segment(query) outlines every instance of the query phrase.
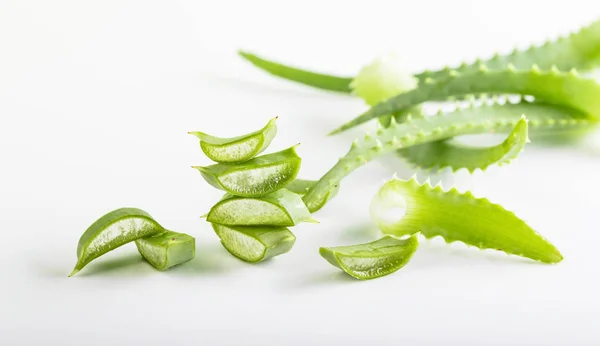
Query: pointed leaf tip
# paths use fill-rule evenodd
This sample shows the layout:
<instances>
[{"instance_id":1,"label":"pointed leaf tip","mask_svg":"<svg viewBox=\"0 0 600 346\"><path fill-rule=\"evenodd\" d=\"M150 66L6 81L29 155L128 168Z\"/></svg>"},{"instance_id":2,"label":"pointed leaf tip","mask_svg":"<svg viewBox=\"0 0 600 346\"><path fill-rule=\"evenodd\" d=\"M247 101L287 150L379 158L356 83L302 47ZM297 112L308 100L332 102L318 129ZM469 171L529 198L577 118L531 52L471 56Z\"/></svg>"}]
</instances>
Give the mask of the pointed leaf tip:
<instances>
[{"instance_id":1,"label":"pointed leaf tip","mask_svg":"<svg viewBox=\"0 0 600 346\"><path fill-rule=\"evenodd\" d=\"M78 273L78 272L81 270L76 268L67 276L70 277L71 277Z\"/></svg>"}]
</instances>

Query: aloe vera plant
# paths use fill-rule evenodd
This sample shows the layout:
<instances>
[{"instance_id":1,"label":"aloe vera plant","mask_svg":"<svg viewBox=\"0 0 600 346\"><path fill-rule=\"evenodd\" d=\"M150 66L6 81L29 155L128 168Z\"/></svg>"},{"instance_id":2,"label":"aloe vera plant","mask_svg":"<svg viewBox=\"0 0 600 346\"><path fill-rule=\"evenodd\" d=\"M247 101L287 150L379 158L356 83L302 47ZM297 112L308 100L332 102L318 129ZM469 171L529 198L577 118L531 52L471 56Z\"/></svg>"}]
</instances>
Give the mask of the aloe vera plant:
<instances>
[{"instance_id":1,"label":"aloe vera plant","mask_svg":"<svg viewBox=\"0 0 600 346\"><path fill-rule=\"evenodd\" d=\"M523 121L518 123L502 143L488 147L473 147L456 144L450 144L451 139L442 140L429 142L399 150L400 154L405 157L407 161L424 170L439 169L450 167L454 172L465 167L470 173L477 169L483 170L492 165L496 165L501 166L510 162L515 159L529 141L528 136L528 128L527 123Z\"/></svg>"},{"instance_id":2,"label":"aloe vera plant","mask_svg":"<svg viewBox=\"0 0 600 346\"><path fill-rule=\"evenodd\" d=\"M421 185L415 179L405 180L394 178L383 185L374 198L371 205L371 217L384 233L400 236L414 234L418 232L429 238L441 236L448 242L458 241L483 249L493 249L547 263L560 262L563 258L558 249L531 228L522 220L510 212L484 198L476 198L470 192L460 193L454 188L446 191L439 185L433 187L427 182Z\"/></svg>"},{"instance_id":3,"label":"aloe vera plant","mask_svg":"<svg viewBox=\"0 0 600 346\"><path fill-rule=\"evenodd\" d=\"M542 71L536 67L526 71L519 71L509 67L505 70L489 70L483 66L476 72L465 74L454 73L448 78L440 81L432 80L421 85L417 88L379 103L366 112L336 129L331 133L338 133L346 130L378 117L385 116L409 109L426 101L442 101L451 96L462 96L475 93L494 93L530 95L550 105L572 109L579 113L584 113L596 121L600 116L600 85L593 80L580 77L573 71L566 73L561 72L556 69L549 71Z\"/></svg>"},{"instance_id":4,"label":"aloe vera plant","mask_svg":"<svg viewBox=\"0 0 600 346\"><path fill-rule=\"evenodd\" d=\"M514 129L517 123L526 121L520 114L531 114L529 120L533 127L550 128L560 127L564 129L570 129L589 125L596 122L587 118L575 118L554 107L524 101L515 104L505 105L495 104L469 108L459 108L449 113L439 113L435 116L426 116L410 117L403 123L397 124L394 120L388 128L380 128L375 135L368 134L362 139L357 139L345 155L307 192L303 199L310 209L312 204L323 199L326 194L346 176L356 169L374 159L392 151L425 143L467 134L490 133L505 132ZM539 112L544 109L548 112Z\"/></svg>"},{"instance_id":5,"label":"aloe vera plant","mask_svg":"<svg viewBox=\"0 0 600 346\"><path fill-rule=\"evenodd\" d=\"M502 55L495 53L488 59L476 59L472 62L465 62L453 68L446 67L440 70L432 71L427 70L413 75L423 84L427 79L440 80L444 79L451 75L454 71L460 73L476 72L481 64L491 69L506 69L511 64L517 69L528 69L535 64L545 71L555 65L559 70L568 70L572 68L582 71L589 70L600 64L600 20L596 20L576 32L553 40L549 40L539 45L533 45L523 50L515 49L508 54ZM354 89L351 85L355 77L334 76L301 69L262 58L252 53L244 51L239 51L240 56L259 68L275 76L320 89L345 93L351 93Z\"/></svg>"}]
</instances>

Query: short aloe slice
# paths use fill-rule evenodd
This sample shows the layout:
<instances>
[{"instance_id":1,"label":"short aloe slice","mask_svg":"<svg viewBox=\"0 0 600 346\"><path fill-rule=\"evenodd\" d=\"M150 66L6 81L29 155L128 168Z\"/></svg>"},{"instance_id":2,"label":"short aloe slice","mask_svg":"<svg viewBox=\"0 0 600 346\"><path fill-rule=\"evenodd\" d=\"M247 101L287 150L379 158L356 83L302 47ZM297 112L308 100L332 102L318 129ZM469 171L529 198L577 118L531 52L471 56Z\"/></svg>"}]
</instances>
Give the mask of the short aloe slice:
<instances>
[{"instance_id":1,"label":"short aloe slice","mask_svg":"<svg viewBox=\"0 0 600 346\"><path fill-rule=\"evenodd\" d=\"M303 197L308 191L317 181L311 180L296 179L290 183L286 187L286 189L295 193ZM327 193L323 195L321 199L314 202L309 209L310 212L313 213L321 209L328 201L332 199L338 194L339 190L339 184L336 184L332 190Z\"/></svg>"},{"instance_id":2,"label":"short aloe slice","mask_svg":"<svg viewBox=\"0 0 600 346\"><path fill-rule=\"evenodd\" d=\"M257 225L280 226L294 226L301 222L315 222L306 206L299 195L285 189L282 189L270 194L258 197L238 197L230 195L226 195L223 199L213 206L207 215L207 221L224 225L259 226Z\"/></svg>"},{"instance_id":3,"label":"short aloe slice","mask_svg":"<svg viewBox=\"0 0 600 346\"><path fill-rule=\"evenodd\" d=\"M193 259L195 255L195 239L187 234L168 231L163 233L148 237L136 240L135 243L142 257L152 265L157 270L163 271L175 266L189 261Z\"/></svg>"},{"instance_id":4,"label":"short aloe slice","mask_svg":"<svg viewBox=\"0 0 600 346\"><path fill-rule=\"evenodd\" d=\"M69 276L73 276L94 259L127 243L146 237L165 232L165 229L159 224L147 213L141 209L133 208L121 208L112 211L106 214L96 221L84 232L79 241L77 251L78 262L72 272Z\"/></svg>"},{"instance_id":5,"label":"short aloe slice","mask_svg":"<svg viewBox=\"0 0 600 346\"><path fill-rule=\"evenodd\" d=\"M522 118L503 142L497 145L489 147L473 147L452 143L448 140L435 141L399 150L398 152L411 163L416 165L422 169L444 168L449 167L454 171L465 167L470 173L477 169L484 170L491 165L496 164L501 166L509 163L518 156L525 146L528 141L528 128L526 119Z\"/></svg>"},{"instance_id":6,"label":"short aloe slice","mask_svg":"<svg viewBox=\"0 0 600 346\"><path fill-rule=\"evenodd\" d=\"M415 179L405 180L394 178L383 185L373 200L371 206L371 217L384 233L400 236L411 235L420 232L427 238L441 236L448 242L460 241L466 244L483 249L493 249L547 263L559 263L563 258L559 251L549 242L531 228L522 220L510 212L484 198L475 198L470 192L460 193L454 188L444 192L441 186L432 187L428 184L419 184Z\"/></svg>"},{"instance_id":7,"label":"short aloe slice","mask_svg":"<svg viewBox=\"0 0 600 346\"><path fill-rule=\"evenodd\" d=\"M224 247L234 256L244 261L254 263L262 261L286 253L292 249L296 239L294 234L284 227L269 227L227 226L212 223L214 230L221 240Z\"/></svg>"},{"instance_id":8,"label":"short aloe slice","mask_svg":"<svg viewBox=\"0 0 600 346\"><path fill-rule=\"evenodd\" d=\"M296 150L297 145L281 151L271 154L261 156L245 162L237 164L222 163L204 167L198 166L192 167L199 170L202 175L207 182L216 188L220 189L237 196L250 197L264 195L278 190L284 187L290 182L295 179L301 166L301 158L297 155Z\"/></svg>"},{"instance_id":9,"label":"short aloe slice","mask_svg":"<svg viewBox=\"0 0 600 346\"><path fill-rule=\"evenodd\" d=\"M363 280L378 278L392 273L398 270L408 263L418 246L418 240L416 234L406 239L400 239L390 235L386 235L380 239L369 243L346 246L330 247L321 247L319 252L323 258L333 265L341 269L352 277Z\"/></svg>"},{"instance_id":10,"label":"short aloe slice","mask_svg":"<svg viewBox=\"0 0 600 346\"><path fill-rule=\"evenodd\" d=\"M251 133L231 138L225 138L215 137L202 132L188 132L200 139L200 145L205 155L215 162L226 163L232 163L248 161L266 149L274 138L277 132L277 128L276 123L277 117L272 119L261 129Z\"/></svg>"}]
</instances>

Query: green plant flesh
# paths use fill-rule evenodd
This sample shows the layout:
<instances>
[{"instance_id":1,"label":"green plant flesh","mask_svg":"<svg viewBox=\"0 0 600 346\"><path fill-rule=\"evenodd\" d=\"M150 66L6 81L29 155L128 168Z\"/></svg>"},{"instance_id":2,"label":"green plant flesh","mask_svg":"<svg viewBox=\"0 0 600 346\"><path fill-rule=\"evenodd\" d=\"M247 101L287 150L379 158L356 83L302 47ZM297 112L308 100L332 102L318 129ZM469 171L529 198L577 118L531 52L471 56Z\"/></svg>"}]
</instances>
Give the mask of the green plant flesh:
<instances>
[{"instance_id":1,"label":"green plant flesh","mask_svg":"<svg viewBox=\"0 0 600 346\"><path fill-rule=\"evenodd\" d=\"M448 242L458 241L483 249L493 249L547 263L556 263L561 261L563 257L555 247L511 212L483 198L475 198L470 192L460 193L455 189L444 191L441 186L431 187L428 183L421 185L415 180L401 180L395 178L384 184L374 198L371 205L371 217L383 232L399 236L410 235L420 232L427 238L441 236Z\"/></svg>"},{"instance_id":2,"label":"green plant flesh","mask_svg":"<svg viewBox=\"0 0 600 346\"><path fill-rule=\"evenodd\" d=\"M518 69L527 69L536 64L542 69L549 69L554 66L561 70L567 70L574 68L582 71L591 69L600 63L600 20L594 22L578 31L565 37L561 37L553 41L548 41L540 45L534 45L522 50L515 49L511 53L503 55L495 54L487 60L477 59L470 63L465 62L452 69L446 68L435 71L425 71L415 75L422 84L429 78L439 80L447 78L454 71L464 73L475 72L482 63L491 69L505 69L512 64ZM322 89L346 93L352 92L350 85L355 77L341 77L322 74L300 69L264 59L248 52L240 52L241 56L259 68L281 78Z\"/></svg>"},{"instance_id":3,"label":"green plant flesh","mask_svg":"<svg viewBox=\"0 0 600 346\"><path fill-rule=\"evenodd\" d=\"M238 197L230 195L226 195L223 199L213 206L207 215L207 221L213 223L225 225L250 226L264 225L273 226L282 226L284 227L293 226L301 222L315 222L306 206L298 195L285 189L281 189L273 193L258 197Z\"/></svg>"},{"instance_id":4,"label":"green plant flesh","mask_svg":"<svg viewBox=\"0 0 600 346\"><path fill-rule=\"evenodd\" d=\"M290 191L295 193L303 197L309 190L317 181L311 180L296 179L284 187ZM332 190L325 194L323 199L312 204L312 209L308 209L312 213L317 211L323 207L328 201L332 199L338 194L339 190L339 185L335 185Z\"/></svg>"},{"instance_id":5,"label":"green plant flesh","mask_svg":"<svg viewBox=\"0 0 600 346\"><path fill-rule=\"evenodd\" d=\"M170 231L136 240L135 243L142 257L152 265L157 270L163 271L180 264L184 263L193 259L195 255L195 239L189 235Z\"/></svg>"},{"instance_id":6,"label":"green plant flesh","mask_svg":"<svg viewBox=\"0 0 600 346\"><path fill-rule=\"evenodd\" d=\"M94 259L125 244L141 238L165 232L165 229L152 218L149 214L142 210L134 208L122 208L107 213L91 225L80 238L77 249L77 254L78 260L73 271L69 276L73 276Z\"/></svg>"},{"instance_id":7,"label":"green plant flesh","mask_svg":"<svg viewBox=\"0 0 600 346\"><path fill-rule=\"evenodd\" d=\"M262 261L290 251L294 244L296 239L292 232L284 227L273 227L265 226L259 227L237 226L227 226L212 223L214 230L221 240L224 247L234 256L244 261L253 263Z\"/></svg>"},{"instance_id":8,"label":"green plant flesh","mask_svg":"<svg viewBox=\"0 0 600 346\"><path fill-rule=\"evenodd\" d=\"M397 113L428 101L442 101L452 96L462 96L470 94L494 93L528 95L533 96L538 100L551 105L569 108L597 119L600 114L600 86L595 81L578 77L575 72L565 73L554 70L547 72L543 72L536 68L526 71L518 71L513 69L489 71L483 67L476 72L466 74L454 73L451 78L438 81L430 80L426 83L420 84L418 88L396 96L378 104L365 113L336 129L331 133L338 133L359 125L372 119Z\"/></svg>"},{"instance_id":9,"label":"green plant flesh","mask_svg":"<svg viewBox=\"0 0 600 346\"><path fill-rule=\"evenodd\" d=\"M232 163L248 161L266 149L269 145L277 133L276 118L273 118L261 129L248 134L231 138L222 138L216 137L200 132L188 132L200 139L200 145L202 150L207 157L216 162L225 163Z\"/></svg>"},{"instance_id":10,"label":"green plant flesh","mask_svg":"<svg viewBox=\"0 0 600 346\"><path fill-rule=\"evenodd\" d=\"M465 167L470 173L477 169L485 170L489 166L495 164L500 166L509 163L518 156L528 141L528 127L526 121L520 121L504 141L497 145L483 148L463 146L455 144L450 144L451 139L436 141L414 146L399 150L402 156L406 158L411 163L423 169L443 168L449 167L454 171Z\"/></svg>"},{"instance_id":11,"label":"green plant flesh","mask_svg":"<svg viewBox=\"0 0 600 346\"><path fill-rule=\"evenodd\" d=\"M306 194L303 199L310 210L312 204L322 200L326 194L346 176L356 169L376 158L398 149L402 149L425 143L468 134L491 133L500 133L511 132L522 118L522 114L530 114L528 127L551 130L555 129L572 130L596 124L595 120L591 120L583 114L579 117L573 117L577 112L565 115L565 110L559 107L523 101L515 104L495 104L459 109L447 114L438 113L434 116L428 116L408 117L404 123L398 124L394 121L386 128L380 128L374 135L368 134L362 139L355 141L350 149Z\"/></svg>"},{"instance_id":12,"label":"green plant flesh","mask_svg":"<svg viewBox=\"0 0 600 346\"><path fill-rule=\"evenodd\" d=\"M382 238L373 242L362 244L346 246L328 247L321 247L319 252L323 258L333 265L341 269L352 277L363 280L376 278L390 274L398 270L408 263L418 246L418 240L416 234L406 239L399 239L393 236L387 235Z\"/></svg>"},{"instance_id":13,"label":"green plant flesh","mask_svg":"<svg viewBox=\"0 0 600 346\"><path fill-rule=\"evenodd\" d=\"M217 188L237 196L258 196L270 193L282 188L290 182L295 179L301 166L301 159L296 152L296 146L284 150L276 153L260 156L245 162L236 164L226 163L222 163L204 167L194 166L201 174L208 183Z\"/></svg>"}]
</instances>

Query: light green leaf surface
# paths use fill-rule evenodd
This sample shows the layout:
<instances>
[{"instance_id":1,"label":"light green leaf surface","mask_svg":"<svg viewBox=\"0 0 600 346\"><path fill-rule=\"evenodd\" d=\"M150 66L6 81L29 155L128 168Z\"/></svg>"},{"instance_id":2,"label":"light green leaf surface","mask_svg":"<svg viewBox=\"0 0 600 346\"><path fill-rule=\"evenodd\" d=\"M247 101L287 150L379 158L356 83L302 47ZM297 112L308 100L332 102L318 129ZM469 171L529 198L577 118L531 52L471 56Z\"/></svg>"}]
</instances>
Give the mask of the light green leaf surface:
<instances>
[{"instance_id":1,"label":"light green leaf surface","mask_svg":"<svg viewBox=\"0 0 600 346\"><path fill-rule=\"evenodd\" d=\"M305 195L313 185L317 182L313 180L296 179L286 186L286 189L295 193L301 196ZM332 190L328 193L324 195L322 200L312 203L312 209L308 210L313 213L321 209L328 201L332 199L338 194L340 185L335 185Z\"/></svg>"},{"instance_id":2,"label":"light green leaf surface","mask_svg":"<svg viewBox=\"0 0 600 346\"><path fill-rule=\"evenodd\" d=\"M533 119L529 119L528 128L544 128L550 131L557 128L569 131L573 129L588 128L596 125L598 121L588 118L585 114L574 111L573 115L565 115L563 108L537 103L523 102L515 104L495 104L459 109L447 114L440 113L434 116L428 116L408 117L405 122L399 124L392 122L388 128L381 128L374 134L368 134L354 142L350 149L316 184L312 186L302 199L311 210L314 203L320 203L326 194L346 176L363 165L394 150L407 148L416 145L468 134L501 133L507 133L514 129L525 113L534 115ZM535 115L544 115L537 118Z\"/></svg>"},{"instance_id":3,"label":"light green leaf surface","mask_svg":"<svg viewBox=\"0 0 600 346\"><path fill-rule=\"evenodd\" d=\"M213 223L212 225L214 230L221 240L224 247L234 256L244 261L254 263L266 260L273 257L286 253L291 250L296 240L295 236L286 227L278 227L260 226L256 227L240 226L226 226Z\"/></svg>"},{"instance_id":4,"label":"light green leaf surface","mask_svg":"<svg viewBox=\"0 0 600 346\"><path fill-rule=\"evenodd\" d=\"M381 117L407 110L427 101L443 101L452 96L464 96L470 94L494 93L507 94L529 95L549 105L572 109L576 112L586 114L596 120L600 117L600 85L593 80L579 77L575 72L564 73L557 70L542 71L535 67L526 71L512 69L502 70L488 70L484 67L477 71L465 74L455 73L447 79L438 81L434 80L421 84L418 88L396 96L377 104L365 113L334 130L332 134L338 133L352 128L375 118Z\"/></svg>"},{"instance_id":5,"label":"light green leaf surface","mask_svg":"<svg viewBox=\"0 0 600 346\"><path fill-rule=\"evenodd\" d=\"M207 215L207 221L213 223L225 225L250 226L282 226L284 227L293 226L301 222L315 222L300 196L286 189L282 189L270 194L258 197L238 197L230 195L226 195L223 199L213 206Z\"/></svg>"},{"instance_id":6,"label":"light green leaf surface","mask_svg":"<svg viewBox=\"0 0 600 346\"><path fill-rule=\"evenodd\" d=\"M164 271L178 265L189 261L193 259L195 255L195 239L186 234L168 231L156 235L135 240L135 243L141 256L152 265L156 270Z\"/></svg>"},{"instance_id":7,"label":"light green leaf surface","mask_svg":"<svg viewBox=\"0 0 600 346\"><path fill-rule=\"evenodd\" d=\"M261 129L251 133L231 138L225 138L215 137L202 132L188 132L200 139L200 146L206 156L215 162L226 163L235 163L248 161L266 149L274 138L277 132L276 122L277 118L273 118Z\"/></svg>"},{"instance_id":8,"label":"light green leaf surface","mask_svg":"<svg viewBox=\"0 0 600 346\"><path fill-rule=\"evenodd\" d=\"M494 54L488 59L475 59L471 62L465 62L453 68L446 67L435 71L424 71L415 75L422 84L428 79L441 80L447 78L455 71L461 73L476 72L482 64L490 69L497 70L507 69L510 64L519 70L528 69L536 63L541 69L547 70L554 66L561 70L577 69L581 71L589 70L600 64L600 20L596 20L581 29L566 36L559 37L554 40L549 40L539 45L533 45L522 50L516 49L507 54ZM341 77L316 73L265 59L248 52L240 52L241 56L259 68L264 70L275 76L317 88L346 93L352 93L351 84L355 77Z\"/></svg>"},{"instance_id":9,"label":"light green leaf surface","mask_svg":"<svg viewBox=\"0 0 600 346\"><path fill-rule=\"evenodd\" d=\"M395 178L384 184L373 199L370 210L372 219L384 233L400 236L412 235L418 232L429 238L441 235L447 242L459 241L481 249L493 249L547 263L559 263L563 258L558 249L511 212L484 198L476 198L470 192L460 193L454 188L444 192L441 186L431 187L428 183L421 185L414 178L410 180L402 180Z\"/></svg>"},{"instance_id":10,"label":"light green leaf surface","mask_svg":"<svg viewBox=\"0 0 600 346\"><path fill-rule=\"evenodd\" d=\"M93 260L108 252L113 250L125 244L136 240L142 238L165 232L165 229L159 224L147 213L141 209L133 208L121 208L112 211L106 214L92 224L84 233L78 242L77 253L78 260L72 272L69 276L73 276Z\"/></svg>"},{"instance_id":11,"label":"light green leaf surface","mask_svg":"<svg viewBox=\"0 0 600 346\"><path fill-rule=\"evenodd\" d=\"M326 247L321 247L319 252L323 258L333 265L341 269L352 277L363 280L372 279L388 275L398 270L408 263L418 246L418 240L416 235L412 236L407 239L401 239L387 235L382 238L373 242L348 246Z\"/></svg>"},{"instance_id":12,"label":"light green leaf surface","mask_svg":"<svg viewBox=\"0 0 600 346\"><path fill-rule=\"evenodd\" d=\"M522 118L517 124L505 140L501 143L494 146L482 148L476 147L462 146L459 144L450 144L449 140L436 141L410 147L398 151L404 157L411 163L423 169L443 168L449 167L454 171L465 167L470 173L477 169L484 170L491 165L495 164L500 166L509 163L518 156L525 146L528 141L528 128L526 119Z\"/></svg>"},{"instance_id":13,"label":"light green leaf surface","mask_svg":"<svg viewBox=\"0 0 600 346\"><path fill-rule=\"evenodd\" d=\"M222 163L203 167L199 166L192 167L199 170L204 179L215 188L220 189L237 196L244 196L248 197L265 195L276 191L284 187L296 178L301 166L301 158L297 155L296 150L297 145L278 152L261 156L242 163L233 164L229 163Z\"/></svg>"}]
</instances>

